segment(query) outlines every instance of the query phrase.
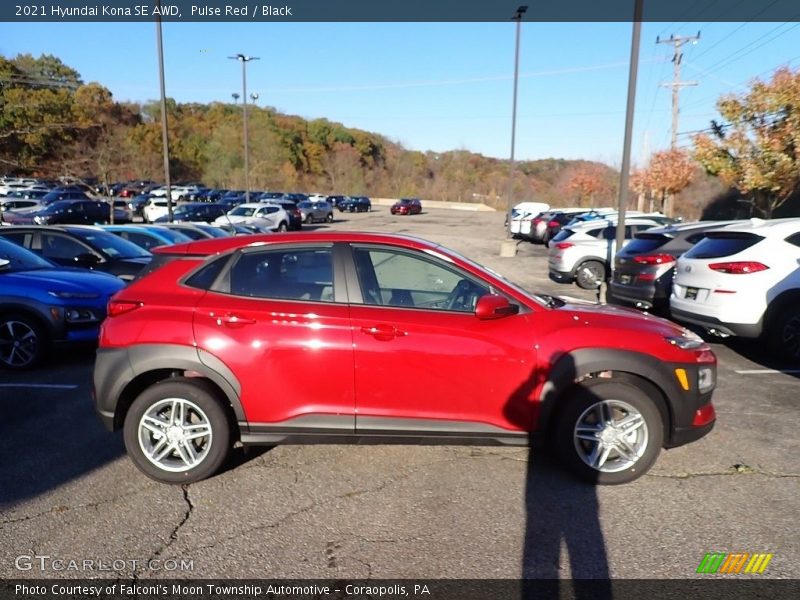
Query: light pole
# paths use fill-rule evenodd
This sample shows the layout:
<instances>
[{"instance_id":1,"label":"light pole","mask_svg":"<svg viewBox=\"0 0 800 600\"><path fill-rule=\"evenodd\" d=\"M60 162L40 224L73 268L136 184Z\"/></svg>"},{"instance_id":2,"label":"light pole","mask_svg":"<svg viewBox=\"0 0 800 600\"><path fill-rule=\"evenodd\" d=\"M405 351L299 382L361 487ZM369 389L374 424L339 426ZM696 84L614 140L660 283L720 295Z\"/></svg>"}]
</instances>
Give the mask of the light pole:
<instances>
[{"instance_id":1,"label":"light pole","mask_svg":"<svg viewBox=\"0 0 800 600\"><path fill-rule=\"evenodd\" d=\"M238 100L240 96L240 94L236 93L232 93L231 95L233 99L235 104L238 104Z\"/></svg>"},{"instance_id":2,"label":"light pole","mask_svg":"<svg viewBox=\"0 0 800 600\"><path fill-rule=\"evenodd\" d=\"M501 248L501 256L514 256L516 253L516 247L511 237L511 222L513 203L513 184L515 169L515 146L516 120L518 85L519 61L519 53L522 15L527 12L527 5L519 6L512 18L516 23L516 34L513 91L512 108L511 146L510 155L509 178L507 198L506 223L506 241Z\"/></svg>"},{"instance_id":3,"label":"light pole","mask_svg":"<svg viewBox=\"0 0 800 600\"><path fill-rule=\"evenodd\" d=\"M162 30L161 17L159 13L156 25L157 31L157 46L159 69L162 134L163 160L165 176L165 181L168 217L169 222L173 222L173 208L172 204L169 153L168 126L164 71L164 64L162 40ZM160 9L161 5L159 0L157 4Z\"/></svg>"},{"instance_id":4,"label":"light pole","mask_svg":"<svg viewBox=\"0 0 800 600\"><path fill-rule=\"evenodd\" d=\"M256 102L259 98L259 94L254 92L250 94L250 98L254 105Z\"/></svg>"},{"instance_id":5,"label":"light pole","mask_svg":"<svg viewBox=\"0 0 800 600\"><path fill-rule=\"evenodd\" d=\"M244 159L245 181L245 201L249 202L250 187L249 182L249 159L248 136L247 109L246 67L247 62L260 59L257 57L251 57L241 53L227 58L240 61L242 65L242 81L243 91L242 95L243 105L243 123L244 145Z\"/></svg>"}]
</instances>

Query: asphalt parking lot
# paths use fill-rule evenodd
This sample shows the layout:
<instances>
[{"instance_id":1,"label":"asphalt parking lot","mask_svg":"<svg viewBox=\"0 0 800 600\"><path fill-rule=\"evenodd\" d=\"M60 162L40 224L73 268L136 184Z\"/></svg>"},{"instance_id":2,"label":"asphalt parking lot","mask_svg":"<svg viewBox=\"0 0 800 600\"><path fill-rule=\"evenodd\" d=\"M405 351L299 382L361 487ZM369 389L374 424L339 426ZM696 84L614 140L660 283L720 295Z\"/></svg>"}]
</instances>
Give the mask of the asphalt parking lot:
<instances>
[{"instance_id":1,"label":"asphalt parking lot","mask_svg":"<svg viewBox=\"0 0 800 600\"><path fill-rule=\"evenodd\" d=\"M719 359L719 381L715 399L719 421L713 433L696 443L663 452L652 472L630 485L596 488L575 481L542 453L519 449L430 446L285 446L237 454L229 469L210 480L183 487L159 485L142 476L125 457L121 434L107 434L92 411L91 396L92 349L62 351L47 367L24 373L0 373L0 578L74 577L301 578L494 578L541 577L692 578L706 552L767 552L775 555L762 577L800 578L800 543L796 519L800 512L799 373L763 357L755 344L713 343ZM384 206L371 213L339 215L330 228L404 232L440 242L537 291L594 299L594 294L548 280L544 248L521 242L515 258L499 258L503 214L434 210L412 217L392 217ZM67 569L70 561L95 561L91 571Z\"/></svg>"}]
</instances>

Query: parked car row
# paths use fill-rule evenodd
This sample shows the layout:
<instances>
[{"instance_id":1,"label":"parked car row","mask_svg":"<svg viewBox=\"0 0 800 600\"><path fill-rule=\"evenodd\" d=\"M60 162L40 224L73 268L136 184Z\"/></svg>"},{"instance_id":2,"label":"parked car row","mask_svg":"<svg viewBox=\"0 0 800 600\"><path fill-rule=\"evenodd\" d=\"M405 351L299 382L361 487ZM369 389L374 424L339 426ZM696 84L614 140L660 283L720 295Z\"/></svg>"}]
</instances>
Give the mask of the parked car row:
<instances>
[{"instance_id":1,"label":"parked car row","mask_svg":"<svg viewBox=\"0 0 800 600\"><path fill-rule=\"evenodd\" d=\"M561 283L575 283L583 289L595 289L608 279L607 302L655 312L719 337L735 336L761 340L773 354L794 362L800 362L800 218L660 224L663 219L649 215L626 218L623 248L616 249L616 216L579 221L566 226L548 243L548 266L550 278Z\"/></svg>"}]
</instances>

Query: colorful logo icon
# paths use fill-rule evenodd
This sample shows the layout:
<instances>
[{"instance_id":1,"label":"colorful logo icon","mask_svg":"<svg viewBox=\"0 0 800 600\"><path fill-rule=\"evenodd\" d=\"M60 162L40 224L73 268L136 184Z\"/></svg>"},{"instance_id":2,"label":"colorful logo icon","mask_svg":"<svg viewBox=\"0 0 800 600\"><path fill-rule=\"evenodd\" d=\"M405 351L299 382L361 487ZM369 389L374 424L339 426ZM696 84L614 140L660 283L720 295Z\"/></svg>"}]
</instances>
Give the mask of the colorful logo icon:
<instances>
[{"instance_id":1,"label":"colorful logo icon","mask_svg":"<svg viewBox=\"0 0 800 600\"><path fill-rule=\"evenodd\" d=\"M715 574L736 574L745 573L762 574L766 569L774 554L770 553L727 553L717 552L715 553L706 553L703 559L697 569L696 573Z\"/></svg>"}]
</instances>

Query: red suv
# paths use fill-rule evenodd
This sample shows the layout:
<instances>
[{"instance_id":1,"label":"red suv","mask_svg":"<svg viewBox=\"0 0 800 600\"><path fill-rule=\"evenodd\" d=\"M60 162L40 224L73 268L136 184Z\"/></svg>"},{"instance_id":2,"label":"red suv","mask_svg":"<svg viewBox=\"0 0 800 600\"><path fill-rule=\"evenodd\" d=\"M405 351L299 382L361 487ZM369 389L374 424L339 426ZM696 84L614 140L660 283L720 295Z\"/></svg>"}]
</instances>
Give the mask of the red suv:
<instances>
[{"instance_id":1,"label":"red suv","mask_svg":"<svg viewBox=\"0 0 800 600\"><path fill-rule=\"evenodd\" d=\"M420 214L422 211L421 203L419 199L413 198L402 198L392 205L390 209L391 215L399 214L403 215Z\"/></svg>"},{"instance_id":2,"label":"red suv","mask_svg":"<svg viewBox=\"0 0 800 600\"><path fill-rule=\"evenodd\" d=\"M405 236L342 232L317 232L220 238L157 248L147 271L111 299L102 329L94 375L95 407L109 430L123 429L127 451L139 470L161 482L186 483L209 477L221 467L234 443L256 444L376 441L388 443L429 443L526 445L549 439L569 468L590 481L609 484L629 482L647 472L662 449L696 440L711 430L715 418L711 397L716 375L716 357L700 338L673 323L626 308L568 303L553 297L529 293L466 258L433 243Z\"/></svg>"}]
</instances>

